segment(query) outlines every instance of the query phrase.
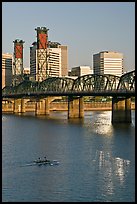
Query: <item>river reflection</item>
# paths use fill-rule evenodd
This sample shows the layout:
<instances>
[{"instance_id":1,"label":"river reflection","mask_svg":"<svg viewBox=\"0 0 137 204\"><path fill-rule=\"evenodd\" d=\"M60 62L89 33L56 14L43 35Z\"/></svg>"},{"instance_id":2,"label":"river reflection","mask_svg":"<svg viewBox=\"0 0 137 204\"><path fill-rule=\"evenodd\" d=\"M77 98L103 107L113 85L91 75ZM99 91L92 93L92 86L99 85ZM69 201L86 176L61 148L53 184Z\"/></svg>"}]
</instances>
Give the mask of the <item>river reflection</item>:
<instances>
[{"instance_id":1,"label":"river reflection","mask_svg":"<svg viewBox=\"0 0 137 204\"><path fill-rule=\"evenodd\" d=\"M124 182L125 178L124 178L128 172L128 170L130 166L130 162L129 160L121 159L123 158L113 157L109 152L97 151L96 152L95 159L93 160L95 164L95 165L99 166L100 171L102 171L104 169L109 169L108 177L111 177L112 179L112 173L115 173L115 175L119 180L121 183Z\"/></svg>"},{"instance_id":2,"label":"river reflection","mask_svg":"<svg viewBox=\"0 0 137 204\"><path fill-rule=\"evenodd\" d=\"M36 117L33 115L18 115L2 114L2 192L3 202L78 202L131 202L135 201L135 122L135 112L132 112L132 123L128 125L127 124L111 125L111 111L93 111L91 112L85 112L85 117L82 119L67 120L67 112L54 112L49 116L40 116ZM45 156L52 160L59 160L59 165L47 166L27 165L39 157L43 157Z\"/></svg>"}]
</instances>

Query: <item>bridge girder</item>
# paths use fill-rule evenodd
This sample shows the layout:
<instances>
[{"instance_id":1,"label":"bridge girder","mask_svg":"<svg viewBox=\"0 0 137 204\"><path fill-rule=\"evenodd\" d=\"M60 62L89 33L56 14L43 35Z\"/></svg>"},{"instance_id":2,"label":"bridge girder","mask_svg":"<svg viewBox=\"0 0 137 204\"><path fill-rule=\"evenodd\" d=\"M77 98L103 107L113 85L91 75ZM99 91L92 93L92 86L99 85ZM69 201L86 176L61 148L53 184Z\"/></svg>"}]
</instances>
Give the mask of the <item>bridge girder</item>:
<instances>
[{"instance_id":1,"label":"bridge girder","mask_svg":"<svg viewBox=\"0 0 137 204\"><path fill-rule=\"evenodd\" d=\"M40 89L39 90L44 92L49 91L65 92L70 91L72 88L72 86L74 82L74 80L70 78L64 77L50 77L46 79L40 83L40 87L39 87Z\"/></svg>"},{"instance_id":2,"label":"bridge girder","mask_svg":"<svg viewBox=\"0 0 137 204\"><path fill-rule=\"evenodd\" d=\"M119 91L120 90L135 91L135 70L130 72L129 72L121 76L118 86Z\"/></svg>"},{"instance_id":3,"label":"bridge girder","mask_svg":"<svg viewBox=\"0 0 137 204\"><path fill-rule=\"evenodd\" d=\"M15 87L16 91L16 93L24 93L35 92L37 90L38 82L34 82L27 80L26 80L22 82L17 86Z\"/></svg>"},{"instance_id":4,"label":"bridge girder","mask_svg":"<svg viewBox=\"0 0 137 204\"><path fill-rule=\"evenodd\" d=\"M42 93L52 93L50 92L57 93L55 92L62 93L69 93L74 92L72 93L81 92L86 93L91 92L110 91L123 90L135 92L135 71L132 71L125 74L120 77L113 75L108 74L100 75L93 74L81 76L74 80L74 79L67 77L50 77L41 82L34 82L27 80L25 80L16 86L9 86L5 87L2 89L2 93L3 97L6 95L18 94L22 94L35 93L33 94Z\"/></svg>"},{"instance_id":5,"label":"bridge girder","mask_svg":"<svg viewBox=\"0 0 137 204\"><path fill-rule=\"evenodd\" d=\"M9 94L14 93L15 89L15 87L11 86L5 86L2 90L2 94Z\"/></svg>"},{"instance_id":6,"label":"bridge girder","mask_svg":"<svg viewBox=\"0 0 137 204\"><path fill-rule=\"evenodd\" d=\"M92 74L88 75L85 75L77 78L74 82L72 89L74 91L90 91L111 90L116 89L119 81L120 79L120 77L113 75L108 75L110 74L103 75Z\"/></svg>"}]
</instances>

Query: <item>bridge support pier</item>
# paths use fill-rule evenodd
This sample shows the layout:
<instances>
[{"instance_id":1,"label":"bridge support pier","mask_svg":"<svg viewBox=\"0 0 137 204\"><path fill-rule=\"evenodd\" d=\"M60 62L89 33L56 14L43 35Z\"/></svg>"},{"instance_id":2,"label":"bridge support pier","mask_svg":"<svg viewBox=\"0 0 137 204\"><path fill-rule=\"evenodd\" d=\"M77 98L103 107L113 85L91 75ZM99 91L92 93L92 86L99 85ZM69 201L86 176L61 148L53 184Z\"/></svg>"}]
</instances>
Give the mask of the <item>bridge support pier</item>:
<instances>
[{"instance_id":1,"label":"bridge support pier","mask_svg":"<svg viewBox=\"0 0 137 204\"><path fill-rule=\"evenodd\" d=\"M84 112L83 101L83 97L79 97L69 96L68 99L68 119L71 118L83 118L84 116Z\"/></svg>"},{"instance_id":2,"label":"bridge support pier","mask_svg":"<svg viewBox=\"0 0 137 204\"><path fill-rule=\"evenodd\" d=\"M13 112L16 113L24 113L25 111L25 99L14 99L14 105Z\"/></svg>"},{"instance_id":3,"label":"bridge support pier","mask_svg":"<svg viewBox=\"0 0 137 204\"><path fill-rule=\"evenodd\" d=\"M112 100L112 123L129 123L133 122L131 120L131 98L127 98L113 97Z\"/></svg>"},{"instance_id":4,"label":"bridge support pier","mask_svg":"<svg viewBox=\"0 0 137 204\"><path fill-rule=\"evenodd\" d=\"M49 97L42 99L38 99L36 102L35 111L35 115L49 115L50 112L49 107Z\"/></svg>"}]
</instances>

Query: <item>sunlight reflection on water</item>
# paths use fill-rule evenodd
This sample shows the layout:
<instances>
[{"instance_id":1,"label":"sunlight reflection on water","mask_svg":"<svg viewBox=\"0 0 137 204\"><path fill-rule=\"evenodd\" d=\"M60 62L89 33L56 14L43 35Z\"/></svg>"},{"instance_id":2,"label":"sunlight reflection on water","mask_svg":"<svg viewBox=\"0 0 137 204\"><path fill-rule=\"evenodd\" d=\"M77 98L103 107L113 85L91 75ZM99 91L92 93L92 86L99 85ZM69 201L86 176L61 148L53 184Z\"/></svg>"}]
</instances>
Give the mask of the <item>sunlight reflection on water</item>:
<instances>
[{"instance_id":1,"label":"sunlight reflection on water","mask_svg":"<svg viewBox=\"0 0 137 204\"><path fill-rule=\"evenodd\" d=\"M135 164L134 153L135 131L134 123L129 125L121 125L117 124L116 126L111 124L111 112L109 111L85 112L85 117L81 119L68 120L66 112L60 114L55 112L48 117L40 116L42 117L9 115L4 114L2 118L2 136L3 144L2 148L3 164L3 201L22 201L26 202L39 201L65 201L69 202L86 201L94 202L123 201L134 201L135 192L134 187L134 177L135 173L134 168ZM39 157L44 157L45 155L52 159L57 159L61 163L56 166L24 166L28 163Z\"/></svg>"}]
</instances>

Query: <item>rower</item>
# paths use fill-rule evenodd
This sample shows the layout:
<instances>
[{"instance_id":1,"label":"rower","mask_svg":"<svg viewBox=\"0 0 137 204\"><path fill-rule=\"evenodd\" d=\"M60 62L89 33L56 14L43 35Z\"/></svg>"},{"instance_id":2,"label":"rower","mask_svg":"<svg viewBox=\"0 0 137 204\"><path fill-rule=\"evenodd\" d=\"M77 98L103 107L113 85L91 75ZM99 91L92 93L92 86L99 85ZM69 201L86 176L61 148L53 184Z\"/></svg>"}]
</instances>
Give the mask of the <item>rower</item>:
<instances>
[{"instance_id":1,"label":"rower","mask_svg":"<svg viewBox=\"0 0 137 204\"><path fill-rule=\"evenodd\" d=\"M44 160L46 163L47 160L45 155L44 159L46 160Z\"/></svg>"},{"instance_id":2,"label":"rower","mask_svg":"<svg viewBox=\"0 0 137 204\"><path fill-rule=\"evenodd\" d=\"M41 162L41 158L38 158L38 162Z\"/></svg>"}]
</instances>

